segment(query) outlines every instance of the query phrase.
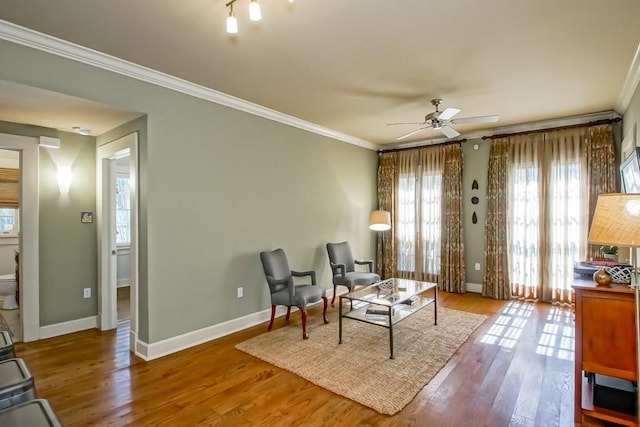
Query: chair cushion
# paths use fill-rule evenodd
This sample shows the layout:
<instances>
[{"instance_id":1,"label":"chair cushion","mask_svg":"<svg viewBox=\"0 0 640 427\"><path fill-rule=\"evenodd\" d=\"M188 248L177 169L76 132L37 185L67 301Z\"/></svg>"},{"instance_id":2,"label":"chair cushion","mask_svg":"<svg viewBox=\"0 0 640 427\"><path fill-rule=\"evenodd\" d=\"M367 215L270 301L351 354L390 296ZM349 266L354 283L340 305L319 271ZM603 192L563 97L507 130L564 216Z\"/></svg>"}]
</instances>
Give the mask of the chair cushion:
<instances>
[{"instance_id":1,"label":"chair cushion","mask_svg":"<svg viewBox=\"0 0 640 427\"><path fill-rule=\"evenodd\" d=\"M380 281L380 277L377 273L362 272L358 271L356 272L352 272L346 273L344 280L341 276L337 275L333 277L334 283L337 285L347 286L351 290L354 286L369 285Z\"/></svg>"},{"instance_id":2,"label":"chair cushion","mask_svg":"<svg viewBox=\"0 0 640 427\"><path fill-rule=\"evenodd\" d=\"M271 295L271 301L272 305L283 305L287 306L290 305L300 307L304 306L320 301L323 296L325 296L326 290L320 286L304 285L299 285L295 287L294 301L289 305L289 296L288 289L283 289L276 292Z\"/></svg>"}]
</instances>

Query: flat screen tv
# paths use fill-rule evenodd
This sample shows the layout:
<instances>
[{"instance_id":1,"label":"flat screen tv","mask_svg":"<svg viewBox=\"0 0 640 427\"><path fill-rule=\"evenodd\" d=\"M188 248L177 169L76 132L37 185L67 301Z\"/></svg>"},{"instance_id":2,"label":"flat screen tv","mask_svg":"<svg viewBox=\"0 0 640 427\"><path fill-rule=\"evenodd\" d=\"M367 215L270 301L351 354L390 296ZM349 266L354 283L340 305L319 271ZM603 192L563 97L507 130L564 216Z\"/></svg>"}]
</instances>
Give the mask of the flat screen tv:
<instances>
[{"instance_id":1,"label":"flat screen tv","mask_svg":"<svg viewBox=\"0 0 640 427\"><path fill-rule=\"evenodd\" d=\"M626 193L640 193L640 147L638 147L630 154L620 167L623 190Z\"/></svg>"}]
</instances>

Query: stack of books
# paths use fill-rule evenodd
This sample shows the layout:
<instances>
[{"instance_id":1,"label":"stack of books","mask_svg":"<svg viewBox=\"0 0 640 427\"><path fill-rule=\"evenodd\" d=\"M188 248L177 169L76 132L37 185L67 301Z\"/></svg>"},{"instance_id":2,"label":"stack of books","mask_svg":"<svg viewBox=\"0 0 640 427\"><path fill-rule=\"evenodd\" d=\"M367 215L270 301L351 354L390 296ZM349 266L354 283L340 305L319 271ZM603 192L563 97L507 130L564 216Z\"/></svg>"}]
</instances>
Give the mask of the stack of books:
<instances>
[{"instance_id":1,"label":"stack of books","mask_svg":"<svg viewBox=\"0 0 640 427\"><path fill-rule=\"evenodd\" d=\"M420 301L420 296L416 295L413 296L402 303L404 304L412 306L413 306L417 305Z\"/></svg>"},{"instance_id":2,"label":"stack of books","mask_svg":"<svg viewBox=\"0 0 640 427\"><path fill-rule=\"evenodd\" d=\"M369 318L376 319L384 319L388 318L389 314L389 309L390 308L381 306L373 305L369 305L366 310L365 312L365 316Z\"/></svg>"}]
</instances>

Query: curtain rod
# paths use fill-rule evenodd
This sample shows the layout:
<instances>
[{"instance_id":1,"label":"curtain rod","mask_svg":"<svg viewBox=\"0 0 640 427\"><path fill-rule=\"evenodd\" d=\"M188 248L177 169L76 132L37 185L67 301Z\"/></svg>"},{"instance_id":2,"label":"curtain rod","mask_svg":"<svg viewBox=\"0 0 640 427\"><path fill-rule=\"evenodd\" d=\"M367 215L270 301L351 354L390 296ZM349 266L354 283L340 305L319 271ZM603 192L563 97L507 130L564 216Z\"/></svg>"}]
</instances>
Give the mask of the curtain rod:
<instances>
[{"instance_id":1,"label":"curtain rod","mask_svg":"<svg viewBox=\"0 0 640 427\"><path fill-rule=\"evenodd\" d=\"M612 119L603 119L586 123L562 126L542 129L525 131L510 133L506 133L487 136L482 137L483 140L490 139L494 139L507 137L516 135L520 135L543 132L583 127L589 127L604 124L608 124L621 121L623 118L617 117Z\"/></svg>"},{"instance_id":2,"label":"curtain rod","mask_svg":"<svg viewBox=\"0 0 640 427\"><path fill-rule=\"evenodd\" d=\"M461 144L467 141L467 138L457 140L444 142L443 143L429 144L419 145L410 147L402 148L398 148L385 150L381 148L378 150L378 154L394 152L403 151L414 149L422 148L431 146L444 145Z\"/></svg>"}]
</instances>

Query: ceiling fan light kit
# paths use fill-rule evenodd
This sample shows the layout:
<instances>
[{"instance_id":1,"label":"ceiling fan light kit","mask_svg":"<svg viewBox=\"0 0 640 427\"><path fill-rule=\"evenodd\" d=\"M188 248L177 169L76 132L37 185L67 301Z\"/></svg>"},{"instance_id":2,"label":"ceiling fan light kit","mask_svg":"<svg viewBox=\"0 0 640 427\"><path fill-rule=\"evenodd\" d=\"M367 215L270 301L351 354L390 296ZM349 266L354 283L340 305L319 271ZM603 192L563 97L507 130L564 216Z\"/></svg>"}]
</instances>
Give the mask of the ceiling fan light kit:
<instances>
[{"instance_id":1,"label":"ceiling fan light kit","mask_svg":"<svg viewBox=\"0 0 640 427\"><path fill-rule=\"evenodd\" d=\"M435 107L436 111L425 115L424 122L390 123L387 125L420 125L421 127L397 138L398 142L424 130L432 129L437 130L443 134L448 138L454 138L460 135L460 133L448 125L458 124L479 123L489 123L499 121L499 116L495 115L471 117L453 119L453 117L459 113L461 109L452 107L448 107L443 111L439 111L439 107L442 103L442 98L431 99L431 104Z\"/></svg>"}]
</instances>

